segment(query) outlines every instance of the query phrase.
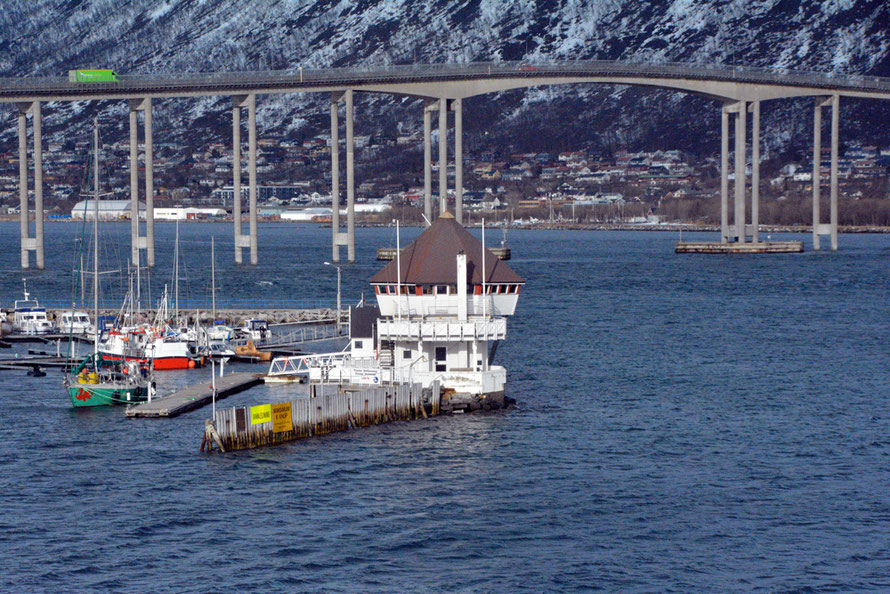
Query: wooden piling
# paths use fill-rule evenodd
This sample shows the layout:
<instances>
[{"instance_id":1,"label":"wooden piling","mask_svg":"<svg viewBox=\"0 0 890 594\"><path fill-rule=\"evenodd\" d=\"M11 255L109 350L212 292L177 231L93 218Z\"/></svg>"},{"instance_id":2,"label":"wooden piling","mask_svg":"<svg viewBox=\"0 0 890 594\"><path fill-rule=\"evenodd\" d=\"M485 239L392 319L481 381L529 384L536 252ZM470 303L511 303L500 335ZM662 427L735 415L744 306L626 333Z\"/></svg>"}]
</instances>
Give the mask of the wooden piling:
<instances>
[{"instance_id":1,"label":"wooden piling","mask_svg":"<svg viewBox=\"0 0 890 594\"><path fill-rule=\"evenodd\" d=\"M309 397L281 403L217 410L215 418L206 422L205 441L213 440L222 452L275 445L307 437L389 422L410 420L437 414L439 387L436 382L431 388L424 389L421 384L403 384L365 389L350 389L337 386L312 386ZM431 408L430 413L425 409L428 405L424 397L428 395Z\"/></svg>"}]
</instances>

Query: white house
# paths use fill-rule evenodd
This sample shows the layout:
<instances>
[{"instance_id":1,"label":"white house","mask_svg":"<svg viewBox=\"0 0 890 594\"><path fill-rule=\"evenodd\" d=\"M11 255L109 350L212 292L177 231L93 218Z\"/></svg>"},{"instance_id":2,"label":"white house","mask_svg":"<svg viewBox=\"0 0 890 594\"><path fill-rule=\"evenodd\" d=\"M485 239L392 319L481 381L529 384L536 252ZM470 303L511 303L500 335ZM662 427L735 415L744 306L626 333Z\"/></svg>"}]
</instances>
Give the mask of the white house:
<instances>
[{"instance_id":1,"label":"white house","mask_svg":"<svg viewBox=\"0 0 890 594\"><path fill-rule=\"evenodd\" d=\"M523 279L458 223L450 213L445 212L396 258L370 279L379 306L353 309L351 341L347 352L276 360L271 368L286 370L288 360L307 362L310 382L339 383L354 385L377 385L394 382L421 383L427 388L438 382L442 389L477 399L481 406L501 406L505 402L506 368L492 364L498 343L506 338L507 317L514 313Z\"/></svg>"}]
</instances>

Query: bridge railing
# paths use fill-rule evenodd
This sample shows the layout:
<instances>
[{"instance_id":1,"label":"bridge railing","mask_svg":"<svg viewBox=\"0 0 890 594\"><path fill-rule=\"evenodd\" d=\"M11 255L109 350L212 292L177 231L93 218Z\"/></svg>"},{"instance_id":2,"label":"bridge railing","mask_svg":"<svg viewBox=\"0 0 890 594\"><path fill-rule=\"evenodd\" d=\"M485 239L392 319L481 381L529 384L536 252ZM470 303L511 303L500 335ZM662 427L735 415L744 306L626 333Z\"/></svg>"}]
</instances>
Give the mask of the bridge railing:
<instances>
[{"instance_id":1,"label":"bridge railing","mask_svg":"<svg viewBox=\"0 0 890 594\"><path fill-rule=\"evenodd\" d=\"M622 76L682 78L834 88L890 91L890 78L841 73L822 73L750 66L735 66L643 61L527 61L476 62L459 64L423 64L378 66L369 64L346 68L294 68L278 71L241 72L237 71L210 73L182 72L159 75L121 74L117 83L70 83L66 77L23 78L0 78L0 95L24 91L35 92L56 92L117 90L138 92L164 89L213 87L254 88L266 85L274 87L365 84L379 82L411 82L417 80L441 80L486 77L524 76L531 78L546 76Z\"/></svg>"}]
</instances>

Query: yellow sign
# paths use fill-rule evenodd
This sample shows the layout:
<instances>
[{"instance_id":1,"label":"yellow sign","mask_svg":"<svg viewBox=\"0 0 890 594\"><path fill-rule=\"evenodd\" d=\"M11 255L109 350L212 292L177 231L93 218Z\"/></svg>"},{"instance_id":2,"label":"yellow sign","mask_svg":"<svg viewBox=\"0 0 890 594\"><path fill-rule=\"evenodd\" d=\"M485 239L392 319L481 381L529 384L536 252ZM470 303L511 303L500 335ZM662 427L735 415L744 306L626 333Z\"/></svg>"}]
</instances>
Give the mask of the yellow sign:
<instances>
[{"instance_id":1,"label":"yellow sign","mask_svg":"<svg viewBox=\"0 0 890 594\"><path fill-rule=\"evenodd\" d=\"M273 429L273 433L285 432L293 430L293 426L291 414L291 404L288 402L271 405Z\"/></svg>"},{"instance_id":2,"label":"yellow sign","mask_svg":"<svg viewBox=\"0 0 890 594\"><path fill-rule=\"evenodd\" d=\"M254 425L271 421L271 405L265 404L266 405L253 406L250 408L251 418L251 424Z\"/></svg>"}]
</instances>

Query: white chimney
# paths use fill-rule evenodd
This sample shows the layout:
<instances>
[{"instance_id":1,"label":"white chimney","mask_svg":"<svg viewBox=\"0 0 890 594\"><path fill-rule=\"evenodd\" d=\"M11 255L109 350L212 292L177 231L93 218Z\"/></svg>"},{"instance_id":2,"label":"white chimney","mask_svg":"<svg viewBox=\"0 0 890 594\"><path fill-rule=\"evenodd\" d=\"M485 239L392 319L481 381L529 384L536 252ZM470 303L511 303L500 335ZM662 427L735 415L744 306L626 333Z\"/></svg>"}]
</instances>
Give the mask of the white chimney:
<instances>
[{"instance_id":1,"label":"white chimney","mask_svg":"<svg viewBox=\"0 0 890 594\"><path fill-rule=\"evenodd\" d=\"M457 313L459 321L467 321L468 298L467 293L467 255L462 252L456 255L457 269Z\"/></svg>"}]
</instances>

